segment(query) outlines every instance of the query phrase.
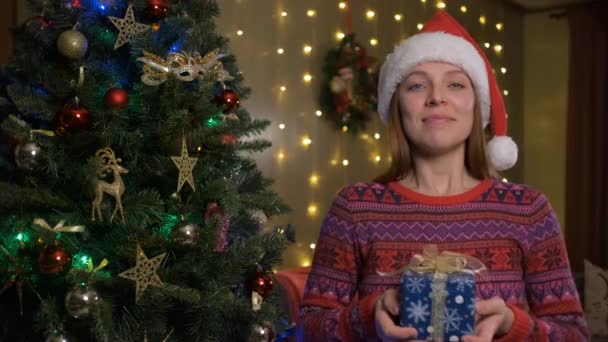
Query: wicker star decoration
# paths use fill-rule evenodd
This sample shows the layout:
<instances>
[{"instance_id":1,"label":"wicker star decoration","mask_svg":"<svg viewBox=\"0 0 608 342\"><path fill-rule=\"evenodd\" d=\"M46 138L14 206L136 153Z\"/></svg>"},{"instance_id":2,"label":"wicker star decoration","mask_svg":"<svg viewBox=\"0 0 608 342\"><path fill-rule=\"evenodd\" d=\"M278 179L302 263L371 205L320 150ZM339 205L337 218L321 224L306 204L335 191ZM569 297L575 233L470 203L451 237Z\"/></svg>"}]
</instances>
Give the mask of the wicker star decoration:
<instances>
[{"instance_id":1,"label":"wicker star decoration","mask_svg":"<svg viewBox=\"0 0 608 342\"><path fill-rule=\"evenodd\" d=\"M136 282L136 304L148 286L154 286L159 287L163 284L156 271L167 253L163 253L152 258L149 260L139 245L137 247L136 266L119 274L120 277L132 280Z\"/></svg>"},{"instance_id":2,"label":"wicker star decoration","mask_svg":"<svg viewBox=\"0 0 608 342\"><path fill-rule=\"evenodd\" d=\"M132 4L129 4L124 18L108 17L109 19L119 31L117 39L114 46L114 50L118 49L121 46L133 40L135 36L136 36L150 29L150 26L136 22L134 16Z\"/></svg>"},{"instance_id":3,"label":"wicker star decoration","mask_svg":"<svg viewBox=\"0 0 608 342\"><path fill-rule=\"evenodd\" d=\"M192 171L198 159L199 158L189 157L185 138L183 138L181 152L181 156L173 156L171 157L176 166L179 170L179 175L177 188L177 192L179 192L186 181L192 188L194 192L196 191L193 179Z\"/></svg>"}]
</instances>

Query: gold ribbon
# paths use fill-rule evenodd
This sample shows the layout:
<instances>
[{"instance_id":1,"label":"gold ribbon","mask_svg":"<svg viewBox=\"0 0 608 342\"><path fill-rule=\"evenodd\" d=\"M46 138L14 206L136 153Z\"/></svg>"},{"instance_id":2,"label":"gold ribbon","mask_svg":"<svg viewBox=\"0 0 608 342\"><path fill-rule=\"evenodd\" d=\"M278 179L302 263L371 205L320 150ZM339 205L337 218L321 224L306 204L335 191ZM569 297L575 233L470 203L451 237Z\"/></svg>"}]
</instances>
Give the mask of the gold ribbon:
<instances>
[{"instance_id":1,"label":"gold ribbon","mask_svg":"<svg viewBox=\"0 0 608 342\"><path fill-rule=\"evenodd\" d=\"M64 226L64 220L62 220L58 223L52 228L43 218L37 218L33 220L33 224L37 225L43 228L53 232L64 232L77 233L81 233L85 231L85 226L81 225L71 226Z\"/></svg>"},{"instance_id":2,"label":"gold ribbon","mask_svg":"<svg viewBox=\"0 0 608 342\"><path fill-rule=\"evenodd\" d=\"M150 86L155 86L164 83L170 74L182 81L192 81L203 76L209 72L214 72L218 81L226 81L234 79L224 69L223 64L218 60L226 55L220 53L220 49L216 49L206 54L203 58L198 52L193 52L189 54L183 51L169 53L165 60L158 56L145 51L143 52L144 56L136 59L146 64L143 67L143 74L141 77L142 82Z\"/></svg>"},{"instance_id":3,"label":"gold ribbon","mask_svg":"<svg viewBox=\"0 0 608 342\"><path fill-rule=\"evenodd\" d=\"M97 267L94 267L94 265L91 258L88 259L87 270L90 274L91 272L91 276L96 272L101 269L107 266L109 262L108 261L108 260L104 258Z\"/></svg>"}]
</instances>

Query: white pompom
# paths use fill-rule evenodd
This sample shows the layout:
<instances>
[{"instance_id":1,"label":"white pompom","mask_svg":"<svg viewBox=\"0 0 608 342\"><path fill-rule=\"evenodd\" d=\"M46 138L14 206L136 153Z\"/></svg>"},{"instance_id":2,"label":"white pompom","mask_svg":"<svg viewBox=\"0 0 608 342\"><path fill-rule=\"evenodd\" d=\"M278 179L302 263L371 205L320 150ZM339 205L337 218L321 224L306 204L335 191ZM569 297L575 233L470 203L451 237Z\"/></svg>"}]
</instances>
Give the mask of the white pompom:
<instances>
[{"instance_id":1,"label":"white pompom","mask_svg":"<svg viewBox=\"0 0 608 342\"><path fill-rule=\"evenodd\" d=\"M490 140L487 145L487 154L491 162L498 171L506 170L514 166L517 161L518 155L518 148L512 138L507 136L496 136Z\"/></svg>"}]
</instances>

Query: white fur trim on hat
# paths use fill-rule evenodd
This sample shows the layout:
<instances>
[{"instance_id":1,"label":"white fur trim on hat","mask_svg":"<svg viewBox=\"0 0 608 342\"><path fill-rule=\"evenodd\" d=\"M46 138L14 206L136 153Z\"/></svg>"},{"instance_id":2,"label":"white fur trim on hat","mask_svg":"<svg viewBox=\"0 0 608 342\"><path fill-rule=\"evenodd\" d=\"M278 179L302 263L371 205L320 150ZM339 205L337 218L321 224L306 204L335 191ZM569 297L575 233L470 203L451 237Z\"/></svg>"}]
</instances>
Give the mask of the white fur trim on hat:
<instances>
[{"instance_id":1,"label":"white fur trim on hat","mask_svg":"<svg viewBox=\"0 0 608 342\"><path fill-rule=\"evenodd\" d=\"M416 65L426 61L446 62L462 68L469 77L474 85L481 112L484 128L489 123L490 111L490 99L488 79L485 62L474 46L465 39L443 32L426 32L417 34L404 41L396 47L392 54L388 55L380 71L378 94L378 111L383 122L388 123L390 101L397 87L409 74Z\"/></svg>"},{"instance_id":2,"label":"white fur trim on hat","mask_svg":"<svg viewBox=\"0 0 608 342\"><path fill-rule=\"evenodd\" d=\"M517 161L518 155L518 148L512 138L507 136L495 136L487 143L487 156L498 171L503 171L509 169L514 166Z\"/></svg>"}]
</instances>

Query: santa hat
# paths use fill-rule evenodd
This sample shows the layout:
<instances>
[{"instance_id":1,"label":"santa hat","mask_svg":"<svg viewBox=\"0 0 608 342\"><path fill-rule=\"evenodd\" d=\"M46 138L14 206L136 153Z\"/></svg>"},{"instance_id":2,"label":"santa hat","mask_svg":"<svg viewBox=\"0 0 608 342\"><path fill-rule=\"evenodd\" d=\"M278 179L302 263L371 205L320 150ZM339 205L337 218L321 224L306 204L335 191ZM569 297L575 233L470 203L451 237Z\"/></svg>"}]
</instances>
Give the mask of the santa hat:
<instances>
[{"instance_id":1,"label":"santa hat","mask_svg":"<svg viewBox=\"0 0 608 342\"><path fill-rule=\"evenodd\" d=\"M490 122L495 135L487 144L487 154L494 167L499 171L509 169L516 163L518 153L517 146L511 138L506 136L507 130L505 105L497 82L487 58L482 50L465 29L452 17L444 11L440 10L435 15L424 27L421 32L400 43L387 58L381 69L379 78L378 111L383 122L388 123L390 101L397 87L409 74L416 65L424 62L437 61L446 62L462 68L467 74L474 85L481 114L484 129Z\"/></svg>"}]
</instances>

